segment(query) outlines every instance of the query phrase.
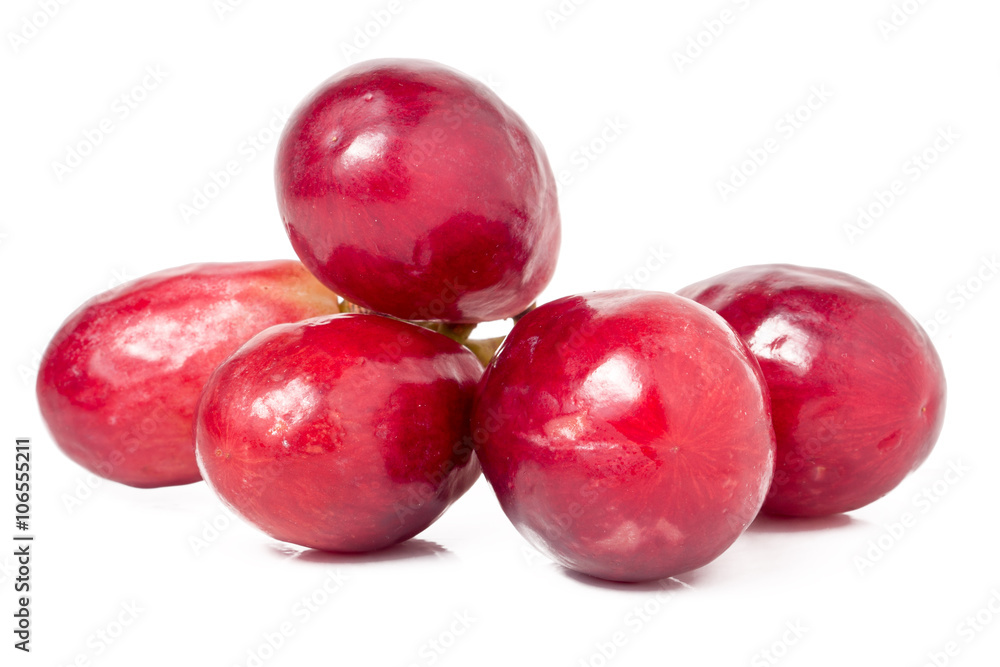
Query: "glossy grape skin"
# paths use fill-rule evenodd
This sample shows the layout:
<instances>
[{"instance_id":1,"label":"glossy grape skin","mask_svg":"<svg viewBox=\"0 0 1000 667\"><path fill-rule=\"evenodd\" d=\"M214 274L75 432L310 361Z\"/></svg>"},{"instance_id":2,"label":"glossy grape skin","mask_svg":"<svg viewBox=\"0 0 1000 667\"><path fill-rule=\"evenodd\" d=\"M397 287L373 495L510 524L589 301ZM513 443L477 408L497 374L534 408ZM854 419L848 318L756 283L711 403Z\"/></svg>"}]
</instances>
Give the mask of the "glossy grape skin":
<instances>
[{"instance_id":1,"label":"glossy grape skin","mask_svg":"<svg viewBox=\"0 0 1000 667\"><path fill-rule=\"evenodd\" d=\"M390 546L418 534L439 517L479 477L480 469L472 450L468 423L473 393L483 368L471 352L443 335L404 322L375 315L344 314L273 327L256 336L219 367L206 386L197 421L197 456L208 484L239 515L276 539L312 548L340 552L364 552Z\"/></svg>"},{"instance_id":2,"label":"glossy grape skin","mask_svg":"<svg viewBox=\"0 0 1000 667\"><path fill-rule=\"evenodd\" d=\"M560 240L560 227L555 180L541 143L522 120L486 86L450 68L428 61L405 59L364 61L340 72L317 88L294 112L279 142L275 174L279 208L294 249L314 274L337 293L370 310L410 320L474 322L502 319L522 312L534 301L554 273Z\"/></svg>"},{"instance_id":3,"label":"glossy grape skin","mask_svg":"<svg viewBox=\"0 0 1000 667\"><path fill-rule=\"evenodd\" d=\"M759 361L771 393L778 452L775 477L763 509L768 513L798 516L821 516L851 511L867 505L892 490L928 457L942 429L947 388L941 361L931 341L919 324L886 292L851 275L835 271L789 265L762 265L739 268L692 285L677 292L718 311L747 342Z\"/></svg>"},{"instance_id":4,"label":"glossy grape skin","mask_svg":"<svg viewBox=\"0 0 1000 667\"><path fill-rule=\"evenodd\" d=\"M474 437L482 467L510 521L531 543L566 567L592 576L619 581L640 581L672 576L707 564L729 547L757 514L771 479L775 446L767 395L761 373L748 349L719 316L693 302L670 294L624 290L566 297L539 307L519 321L489 366L480 386L473 415Z\"/></svg>"},{"instance_id":5,"label":"glossy grape skin","mask_svg":"<svg viewBox=\"0 0 1000 667\"><path fill-rule=\"evenodd\" d=\"M298 261L272 261L189 265L154 273L103 293L86 302L64 322L48 346L41 361L36 388L41 413L57 445L73 460L95 474L117 482L144 488L192 483L201 479L195 458L193 424L195 409L204 384L217 365L253 335L274 324L294 321L338 311L337 296L324 287Z\"/></svg>"}]
</instances>

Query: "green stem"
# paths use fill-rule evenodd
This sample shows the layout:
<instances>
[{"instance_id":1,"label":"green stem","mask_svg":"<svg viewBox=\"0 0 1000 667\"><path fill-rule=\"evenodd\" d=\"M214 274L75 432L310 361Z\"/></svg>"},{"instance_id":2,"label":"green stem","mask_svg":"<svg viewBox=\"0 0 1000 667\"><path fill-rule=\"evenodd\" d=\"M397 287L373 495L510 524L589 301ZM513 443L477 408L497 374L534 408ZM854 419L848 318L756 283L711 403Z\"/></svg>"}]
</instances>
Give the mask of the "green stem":
<instances>
[{"instance_id":1,"label":"green stem","mask_svg":"<svg viewBox=\"0 0 1000 667\"><path fill-rule=\"evenodd\" d=\"M472 332L478 326L474 323L469 324L457 323L447 323L443 322L438 324L438 332L452 339L461 344L465 344Z\"/></svg>"},{"instance_id":2,"label":"green stem","mask_svg":"<svg viewBox=\"0 0 1000 667\"><path fill-rule=\"evenodd\" d=\"M375 312L358 305L346 299L342 299L339 305L339 309L340 313L372 314Z\"/></svg>"},{"instance_id":3,"label":"green stem","mask_svg":"<svg viewBox=\"0 0 1000 667\"><path fill-rule=\"evenodd\" d=\"M485 339L474 339L470 340L470 336L477 326L475 323L456 323L421 321L410 321L410 323L442 334L463 345L475 354L484 367L488 365L507 336L502 336ZM339 312L344 313L375 314L373 311L343 299L339 305ZM537 306L533 303L527 310L511 318L515 323Z\"/></svg>"},{"instance_id":4,"label":"green stem","mask_svg":"<svg viewBox=\"0 0 1000 667\"><path fill-rule=\"evenodd\" d=\"M500 336L495 338L466 340L463 344L475 354L484 367L488 365L498 349L507 336Z\"/></svg>"}]
</instances>

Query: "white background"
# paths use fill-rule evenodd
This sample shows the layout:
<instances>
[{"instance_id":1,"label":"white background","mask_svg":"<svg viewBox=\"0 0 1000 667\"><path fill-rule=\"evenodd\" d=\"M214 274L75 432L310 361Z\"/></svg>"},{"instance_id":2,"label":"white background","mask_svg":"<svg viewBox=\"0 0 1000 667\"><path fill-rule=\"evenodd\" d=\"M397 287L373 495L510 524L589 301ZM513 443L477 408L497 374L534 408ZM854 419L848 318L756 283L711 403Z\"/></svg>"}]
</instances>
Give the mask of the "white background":
<instances>
[{"instance_id":1,"label":"white background","mask_svg":"<svg viewBox=\"0 0 1000 667\"><path fill-rule=\"evenodd\" d=\"M5 0L2 11L0 280L3 305L1 467L13 466L13 438L33 438L33 653L13 650L11 547L0 550L3 665L253 665L267 634L292 629L278 650L263 649L263 665L927 665L995 666L1000 650L1000 576L997 328L1000 283L987 263L1000 251L997 194L1000 103L1000 5L993 0L907 1L891 33L892 1L719 0L677 3L591 0L554 25L547 15L559 2L406 0L359 55L434 58L489 82L541 137L555 170L572 176L561 194L564 242L557 275L541 300L615 286L627 277L648 289L670 290L740 265L778 261L842 269L885 288L922 322L941 315L933 334L950 382L945 428L931 459L888 497L849 515L814 521L759 521L718 561L661 587L614 585L575 577L533 552L506 520L483 479L435 525L405 546L363 558L302 553L228 517L204 484L145 491L94 480L57 450L39 418L32 389L38 356L63 319L82 301L122 280L185 263L294 257L277 215L272 180L275 139L267 125L348 61L342 50L389 1L246 0L222 15L213 0L65 2L47 19L33 0ZM189 221L180 212L229 160L238 160L241 172ZM898 178L905 189L852 243L844 228ZM724 201L717 186L770 138L776 151ZM113 129L62 179L54 167L107 117ZM4 474L0 518L14 514L9 472ZM707 45L686 64L677 62L691 39ZM932 148L939 130L957 135L943 153ZM137 618L119 634L124 605L137 605ZM934 161L923 170L910 161L928 150ZM800 109L822 87L829 98ZM307 617L300 599L319 600ZM123 117L123 93L136 107ZM671 254L657 269L653 251ZM0 519L5 544L14 530ZM786 113L803 119L791 132ZM97 632L116 634L109 646Z\"/></svg>"}]
</instances>

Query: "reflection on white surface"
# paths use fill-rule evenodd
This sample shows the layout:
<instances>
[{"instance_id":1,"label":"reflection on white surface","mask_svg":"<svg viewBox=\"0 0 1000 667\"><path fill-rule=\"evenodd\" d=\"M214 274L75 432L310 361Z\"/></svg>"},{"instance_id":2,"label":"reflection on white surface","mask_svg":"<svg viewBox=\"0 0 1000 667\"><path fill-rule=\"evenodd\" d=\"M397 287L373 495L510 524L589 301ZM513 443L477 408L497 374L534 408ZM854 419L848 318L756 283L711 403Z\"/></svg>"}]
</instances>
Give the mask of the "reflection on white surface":
<instances>
[{"instance_id":1,"label":"reflection on white surface","mask_svg":"<svg viewBox=\"0 0 1000 667\"><path fill-rule=\"evenodd\" d=\"M813 356L809 348L809 333L786 319L779 317L772 317L763 322L748 340L748 344L752 351L760 358L782 362L796 367L799 373L803 373L809 370Z\"/></svg>"}]
</instances>

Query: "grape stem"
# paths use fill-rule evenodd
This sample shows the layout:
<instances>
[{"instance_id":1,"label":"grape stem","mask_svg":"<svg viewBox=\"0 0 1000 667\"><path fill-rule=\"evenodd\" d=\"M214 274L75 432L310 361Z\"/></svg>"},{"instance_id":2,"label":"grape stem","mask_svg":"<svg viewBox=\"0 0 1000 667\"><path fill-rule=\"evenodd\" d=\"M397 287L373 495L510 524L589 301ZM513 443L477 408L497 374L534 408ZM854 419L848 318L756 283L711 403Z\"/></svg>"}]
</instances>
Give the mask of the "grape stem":
<instances>
[{"instance_id":1,"label":"grape stem","mask_svg":"<svg viewBox=\"0 0 1000 667\"><path fill-rule=\"evenodd\" d=\"M494 356L496 352L507 336L500 336L487 339L474 339L465 341L464 345L475 354L484 367L488 365Z\"/></svg>"},{"instance_id":2,"label":"grape stem","mask_svg":"<svg viewBox=\"0 0 1000 667\"><path fill-rule=\"evenodd\" d=\"M488 365L507 336L502 336L485 339L470 339L470 335L476 329L477 323L459 323L416 321L409 321L410 323L442 334L463 345L475 354L484 367ZM378 314L371 310L353 303L346 299L342 299L339 305L339 312L345 313ZM533 303L526 310L511 318L515 324L528 313L535 308L537 304Z\"/></svg>"}]
</instances>

